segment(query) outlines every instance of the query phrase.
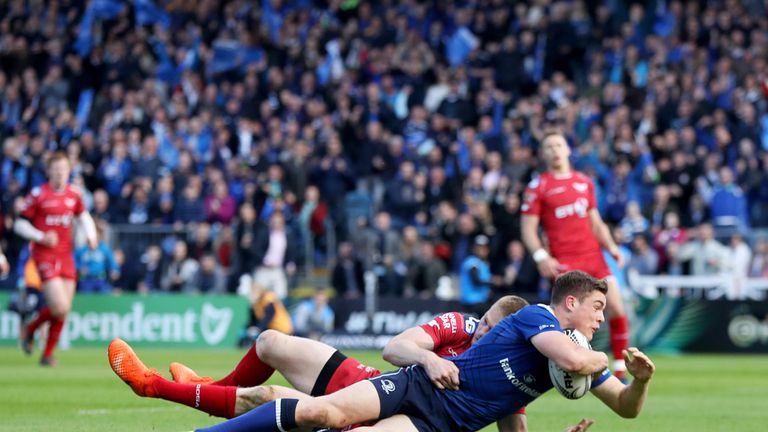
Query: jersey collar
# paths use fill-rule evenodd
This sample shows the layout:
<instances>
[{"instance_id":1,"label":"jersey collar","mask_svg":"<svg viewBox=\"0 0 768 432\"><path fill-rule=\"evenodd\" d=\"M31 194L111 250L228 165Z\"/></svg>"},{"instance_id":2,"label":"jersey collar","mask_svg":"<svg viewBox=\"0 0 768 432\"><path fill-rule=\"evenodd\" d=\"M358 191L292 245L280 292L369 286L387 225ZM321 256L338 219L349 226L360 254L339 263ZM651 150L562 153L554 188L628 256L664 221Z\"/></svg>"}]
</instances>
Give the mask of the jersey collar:
<instances>
[{"instance_id":1,"label":"jersey collar","mask_svg":"<svg viewBox=\"0 0 768 432\"><path fill-rule=\"evenodd\" d=\"M541 303L536 305L542 308L543 308L549 312L553 315L553 317L557 318L552 308L548 305L542 304Z\"/></svg>"}]
</instances>

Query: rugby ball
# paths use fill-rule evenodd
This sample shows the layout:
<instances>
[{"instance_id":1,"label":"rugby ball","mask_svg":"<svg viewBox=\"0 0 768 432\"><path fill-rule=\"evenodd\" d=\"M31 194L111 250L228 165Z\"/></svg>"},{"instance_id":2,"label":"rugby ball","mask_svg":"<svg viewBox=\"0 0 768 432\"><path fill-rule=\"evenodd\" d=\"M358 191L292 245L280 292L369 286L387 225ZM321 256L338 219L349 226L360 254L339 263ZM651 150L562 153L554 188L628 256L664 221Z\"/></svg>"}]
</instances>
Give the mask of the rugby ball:
<instances>
[{"instance_id":1,"label":"rugby ball","mask_svg":"<svg viewBox=\"0 0 768 432\"><path fill-rule=\"evenodd\" d=\"M573 400L578 399L587 394L590 390L592 378L591 375L583 375L565 371L550 359L549 362L549 375L554 387L565 397ZM592 349L586 337L576 329L564 329L563 332L575 343L585 348Z\"/></svg>"}]
</instances>

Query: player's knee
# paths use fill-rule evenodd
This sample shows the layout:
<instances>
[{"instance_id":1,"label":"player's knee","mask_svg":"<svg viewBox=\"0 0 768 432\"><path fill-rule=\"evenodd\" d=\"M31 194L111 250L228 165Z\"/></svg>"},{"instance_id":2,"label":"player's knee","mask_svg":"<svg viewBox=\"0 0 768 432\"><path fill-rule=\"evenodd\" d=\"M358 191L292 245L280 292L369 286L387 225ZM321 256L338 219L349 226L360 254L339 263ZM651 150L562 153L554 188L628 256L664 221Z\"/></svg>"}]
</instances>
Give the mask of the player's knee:
<instances>
[{"instance_id":1,"label":"player's knee","mask_svg":"<svg viewBox=\"0 0 768 432\"><path fill-rule=\"evenodd\" d=\"M53 305L49 306L50 313L54 318L61 319L65 319L69 313L70 309L68 305L56 304L58 305Z\"/></svg>"},{"instance_id":2,"label":"player's knee","mask_svg":"<svg viewBox=\"0 0 768 432\"><path fill-rule=\"evenodd\" d=\"M266 361L275 356L276 348L281 337L285 337L285 335L275 330L268 329L259 334L256 343L256 351L259 358Z\"/></svg>"}]
</instances>

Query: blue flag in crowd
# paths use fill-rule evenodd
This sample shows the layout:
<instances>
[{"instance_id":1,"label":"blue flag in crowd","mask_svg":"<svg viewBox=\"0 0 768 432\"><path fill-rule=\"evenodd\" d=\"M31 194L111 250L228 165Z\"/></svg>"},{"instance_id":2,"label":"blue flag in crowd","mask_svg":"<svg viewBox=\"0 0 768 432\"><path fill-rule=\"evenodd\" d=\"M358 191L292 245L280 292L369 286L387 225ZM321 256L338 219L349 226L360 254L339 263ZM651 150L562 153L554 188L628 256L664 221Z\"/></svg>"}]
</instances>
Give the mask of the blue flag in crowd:
<instances>
[{"instance_id":1,"label":"blue flag in crowd","mask_svg":"<svg viewBox=\"0 0 768 432\"><path fill-rule=\"evenodd\" d=\"M216 74L230 70L231 70L239 66L242 60L243 47L238 41L232 40L218 40L213 43L213 56L208 69L209 74Z\"/></svg>"},{"instance_id":2,"label":"blue flag in crowd","mask_svg":"<svg viewBox=\"0 0 768 432\"><path fill-rule=\"evenodd\" d=\"M94 95L94 90L89 88L80 93L76 114L77 125L78 129L82 129L86 125L91 109L93 101Z\"/></svg>"},{"instance_id":3,"label":"blue flag in crowd","mask_svg":"<svg viewBox=\"0 0 768 432\"><path fill-rule=\"evenodd\" d=\"M123 0L92 0L87 7L80 25L78 36L75 42L75 49L81 58L87 56L91 51L93 44L93 34L92 29L95 19L111 19L118 15L124 8Z\"/></svg>"},{"instance_id":4,"label":"blue flag in crowd","mask_svg":"<svg viewBox=\"0 0 768 432\"><path fill-rule=\"evenodd\" d=\"M170 16L166 11L155 5L152 0L134 0L134 5L137 23L142 26L150 24L160 23L165 29L169 28L171 23Z\"/></svg>"}]
</instances>

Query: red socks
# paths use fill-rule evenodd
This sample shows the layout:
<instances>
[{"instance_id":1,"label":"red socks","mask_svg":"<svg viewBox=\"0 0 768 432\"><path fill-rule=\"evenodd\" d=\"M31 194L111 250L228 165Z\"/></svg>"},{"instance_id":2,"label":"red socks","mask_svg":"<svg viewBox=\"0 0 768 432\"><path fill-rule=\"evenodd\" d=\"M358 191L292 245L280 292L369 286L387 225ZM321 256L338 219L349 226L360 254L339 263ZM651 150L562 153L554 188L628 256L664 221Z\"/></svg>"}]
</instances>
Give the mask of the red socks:
<instances>
[{"instance_id":1,"label":"red socks","mask_svg":"<svg viewBox=\"0 0 768 432\"><path fill-rule=\"evenodd\" d=\"M214 385L225 386L251 387L263 384L275 371L272 367L263 362L258 356L256 350L256 344L254 343L232 372L225 377L213 383Z\"/></svg>"},{"instance_id":2,"label":"red socks","mask_svg":"<svg viewBox=\"0 0 768 432\"><path fill-rule=\"evenodd\" d=\"M29 335L33 336L39 327L44 323L50 320L52 317L50 310L48 306L44 306L39 312L37 317L27 325L27 331Z\"/></svg>"},{"instance_id":3,"label":"red socks","mask_svg":"<svg viewBox=\"0 0 768 432\"><path fill-rule=\"evenodd\" d=\"M51 357L55 348L57 344L65 322L63 319L55 318L52 317L50 320L50 325L48 337L43 355L44 358Z\"/></svg>"},{"instance_id":4,"label":"red socks","mask_svg":"<svg viewBox=\"0 0 768 432\"><path fill-rule=\"evenodd\" d=\"M624 364L622 351L628 348L629 342L629 330L627 316L621 316L610 319L609 323L610 329L610 336L612 352L614 357L614 374L619 377L623 377L625 368Z\"/></svg>"},{"instance_id":5,"label":"red socks","mask_svg":"<svg viewBox=\"0 0 768 432\"><path fill-rule=\"evenodd\" d=\"M233 418L235 411L235 404L237 387L231 386L208 385L192 384L181 384L169 381L163 378L156 377L153 384L157 392L156 397L188 406L218 417Z\"/></svg>"},{"instance_id":6,"label":"red socks","mask_svg":"<svg viewBox=\"0 0 768 432\"><path fill-rule=\"evenodd\" d=\"M40 326L46 322L50 322L50 325L48 337L43 355L44 358L51 357L57 344L65 322L65 319L56 318L52 315L48 306L44 306L39 312L37 317L27 325L27 334L32 338Z\"/></svg>"}]
</instances>

